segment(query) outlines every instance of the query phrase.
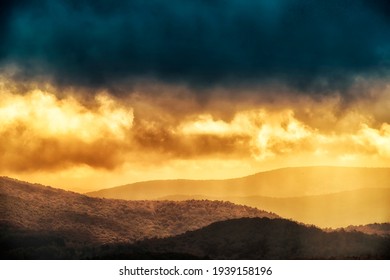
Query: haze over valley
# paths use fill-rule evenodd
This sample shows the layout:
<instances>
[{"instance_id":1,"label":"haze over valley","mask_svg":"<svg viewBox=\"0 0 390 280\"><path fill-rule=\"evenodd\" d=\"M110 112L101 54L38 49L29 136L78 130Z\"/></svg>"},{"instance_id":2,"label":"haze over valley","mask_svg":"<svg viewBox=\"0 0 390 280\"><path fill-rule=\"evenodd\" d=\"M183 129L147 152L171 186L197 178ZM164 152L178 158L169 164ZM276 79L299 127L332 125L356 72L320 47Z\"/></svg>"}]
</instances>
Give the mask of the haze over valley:
<instances>
[{"instance_id":1,"label":"haze over valley","mask_svg":"<svg viewBox=\"0 0 390 280\"><path fill-rule=\"evenodd\" d=\"M250 206L276 213L280 216L308 224L312 224L323 228L330 227L334 228L365 224L390 222L390 168L318 167L301 167L299 168L288 168L262 172L242 178L223 180L171 180L142 182L88 193L88 195L99 197L136 200L154 199L180 201L194 199L203 199L227 201Z\"/></svg>"}]
</instances>

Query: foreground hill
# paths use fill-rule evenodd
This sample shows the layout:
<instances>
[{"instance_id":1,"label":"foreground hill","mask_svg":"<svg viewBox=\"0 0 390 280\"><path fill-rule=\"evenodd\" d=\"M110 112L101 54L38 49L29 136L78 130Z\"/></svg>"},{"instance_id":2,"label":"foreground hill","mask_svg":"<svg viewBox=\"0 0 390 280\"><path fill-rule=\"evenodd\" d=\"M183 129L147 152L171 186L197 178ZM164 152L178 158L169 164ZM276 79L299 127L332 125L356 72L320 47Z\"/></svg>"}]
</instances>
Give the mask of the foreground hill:
<instances>
[{"instance_id":1,"label":"foreground hill","mask_svg":"<svg viewBox=\"0 0 390 280\"><path fill-rule=\"evenodd\" d=\"M175 195L202 195L208 197L219 197L223 196L236 197L261 196L272 197L291 197L326 194L344 191L361 189L366 188L390 188L390 168L366 168L344 167L298 167L294 168L286 168L263 172L241 178L222 180L165 180L141 182L87 193L88 195L96 197L114 198L134 200L137 199L159 199L163 197Z\"/></svg>"},{"instance_id":2,"label":"foreground hill","mask_svg":"<svg viewBox=\"0 0 390 280\"><path fill-rule=\"evenodd\" d=\"M35 185L0 176L0 239L11 241L16 231L22 234L42 236L46 235L61 238L68 242L91 244L100 244L122 242L133 242L141 239L153 237L163 237L175 235L203 227L217 221L245 217L267 217L274 218L278 216L251 207L235 205L227 202L195 201L176 202L162 201L133 201L100 199L39 185ZM4 236L7 231L10 235Z\"/></svg>"},{"instance_id":3,"label":"foreground hill","mask_svg":"<svg viewBox=\"0 0 390 280\"><path fill-rule=\"evenodd\" d=\"M214 223L204 228L173 237L162 239L146 240L129 246L125 245L109 247L100 252L100 257L107 259L157 258L176 258L180 256L197 259L390 259L390 239L356 232L343 232L345 231L327 233L317 228L304 226L291 221L281 219L253 218L244 218Z\"/></svg>"}]
</instances>

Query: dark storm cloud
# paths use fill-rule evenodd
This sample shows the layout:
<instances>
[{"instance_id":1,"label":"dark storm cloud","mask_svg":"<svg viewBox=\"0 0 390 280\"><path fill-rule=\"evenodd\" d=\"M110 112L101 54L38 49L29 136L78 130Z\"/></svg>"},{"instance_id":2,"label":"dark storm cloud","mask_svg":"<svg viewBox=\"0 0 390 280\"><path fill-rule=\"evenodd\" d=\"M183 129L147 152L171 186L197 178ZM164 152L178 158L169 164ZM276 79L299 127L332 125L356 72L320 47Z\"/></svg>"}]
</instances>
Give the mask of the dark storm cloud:
<instances>
[{"instance_id":1,"label":"dark storm cloud","mask_svg":"<svg viewBox=\"0 0 390 280\"><path fill-rule=\"evenodd\" d=\"M347 86L357 76L376 77L386 72L390 63L390 17L388 1L346 0L313 1L307 0L277 0L269 1L213 0L148 0L111 1L103 0L56 1L42 0L26 1L7 1L1 4L0 21L0 61L2 65L16 64L20 70L19 75L24 78L42 76L53 78L56 83L101 87L110 87L121 82L148 77L167 82L182 82L194 85L212 85L222 83L271 82L286 83L300 89L333 90Z\"/></svg>"}]
</instances>

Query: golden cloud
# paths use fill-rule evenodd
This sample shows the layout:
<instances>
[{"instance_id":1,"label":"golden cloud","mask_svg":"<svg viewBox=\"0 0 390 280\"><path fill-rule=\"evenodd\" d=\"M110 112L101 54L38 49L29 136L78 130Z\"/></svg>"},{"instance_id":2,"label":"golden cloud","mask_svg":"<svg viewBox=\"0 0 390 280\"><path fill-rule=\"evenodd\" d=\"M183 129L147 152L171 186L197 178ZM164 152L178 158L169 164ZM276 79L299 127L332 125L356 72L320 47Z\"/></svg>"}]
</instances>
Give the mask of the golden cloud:
<instances>
[{"instance_id":1,"label":"golden cloud","mask_svg":"<svg viewBox=\"0 0 390 280\"><path fill-rule=\"evenodd\" d=\"M46 169L54 169L66 167L76 164L84 164L96 167L111 168L117 165L121 158L121 153L125 147L123 144L133 124L133 110L126 108L107 95L100 94L95 97L95 106L93 110L84 106L73 97L67 97L61 100L51 93L38 90L34 90L21 94L14 94L3 90L0 94L0 163L3 170L21 170L19 171Z\"/></svg>"},{"instance_id":2,"label":"golden cloud","mask_svg":"<svg viewBox=\"0 0 390 280\"><path fill-rule=\"evenodd\" d=\"M170 169L171 178L183 174L191 176L191 169L198 174L210 168L215 161L229 163L236 168L241 163L243 172L251 166L266 168L290 165L366 165L387 166L390 158L390 128L388 112L382 108L389 107L388 99L390 90L386 86L374 87L370 93L345 104L339 94L315 98L288 92L273 100L250 99L250 94L246 92L237 92L234 98L218 89L208 92L208 100L197 101L189 88L154 84L148 86L140 85L121 97L114 97L109 91L85 94L85 89L60 92L61 90L49 85L17 85L11 80L3 79L0 85L0 167L3 172L61 172L78 168L118 170L125 167L147 173L147 166L152 166L157 174L165 174L162 166L180 164L177 175ZM224 170L231 170L227 165Z\"/></svg>"}]
</instances>

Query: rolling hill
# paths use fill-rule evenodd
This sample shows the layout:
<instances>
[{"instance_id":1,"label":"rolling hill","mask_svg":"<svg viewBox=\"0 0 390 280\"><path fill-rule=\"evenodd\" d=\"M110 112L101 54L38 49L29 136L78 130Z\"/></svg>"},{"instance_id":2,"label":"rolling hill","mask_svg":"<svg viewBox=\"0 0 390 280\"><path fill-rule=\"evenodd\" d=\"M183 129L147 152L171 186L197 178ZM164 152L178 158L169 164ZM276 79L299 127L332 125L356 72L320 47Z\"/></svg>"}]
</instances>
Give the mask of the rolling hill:
<instances>
[{"instance_id":1,"label":"rolling hill","mask_svg":"<svg viewBox=\"0 0 390 280\"><path fill-rule=\"evenodd\" d=\"M133 200L158 199L162 197L174 195L194 195L210 197L219 197L223 196L236 197L261 196L272 197L294 197L327 194L338 192L368 188L390 188L390 168L366 168L344 167L296 167L292 168L286 168L263 172L258 173L247 177L222 180L163 180L140 182L122 186L86 193L90 196Z\"/></svg>"},{"instance_id":2,"label":"rolling hill","mask_svg":"<svg viewBox=\"0 0 390 280\"><path fill-rule=\"evenodd\" d=\"M327 233L317 228L304 226L291 221L281 219L253 218L243 218L213 223L206 227L177 236L160 239L145 240L132 245L123 245L108 247L98 253L102 259L133 259L141 257L170 258L180 256L196 259L390 259L390 239L378 236L368 235L358 232L347 232L343 231Z\"/></svg>"},{"instance_id":3,"label":"rolling hill","mask_svg":"<svg viewBox=\"0 0 390 280\"><path fill-rule=\"evenodd\" d=\"M94 198L75 193L28 183L0 176L0 224L1 232L15 231L33 233L40 235L53 235L71 242L91 244L102 244L122 242L132 242L146 238L171 236L200 228L217 221L243 217L266 217L275 218L277 215L246 206L239 206L229 202L193 201L178 202L160 201L131 201ZM12 235L7 237L12 239Z\"/></svg>"}]
</instances>

